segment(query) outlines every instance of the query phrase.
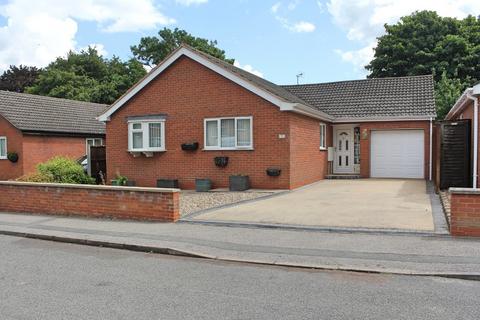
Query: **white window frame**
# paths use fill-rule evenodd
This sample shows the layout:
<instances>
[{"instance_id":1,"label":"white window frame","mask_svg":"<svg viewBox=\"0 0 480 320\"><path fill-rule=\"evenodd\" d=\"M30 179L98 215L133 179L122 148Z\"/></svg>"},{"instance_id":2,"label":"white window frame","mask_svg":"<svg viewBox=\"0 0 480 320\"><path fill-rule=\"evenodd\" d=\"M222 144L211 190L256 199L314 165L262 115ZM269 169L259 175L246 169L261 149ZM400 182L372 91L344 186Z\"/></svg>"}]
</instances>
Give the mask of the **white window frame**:
<instances>
[{"instance_id":1,"label":"white window frame","mask_svg":"<svg viewBox=\"0 0 480 320\"><path fill-rule=\"evenodd\" d=\"M140 120L128 120L128 152L162 152L166 151L165 144L165 120L153 119L144 119ZM157 123L161 124L161 147L155 148L149 147L149 125ZM133 132L142 132L143 144L143 148L133 148ZM141 124L141 129L133 129L133 124Z\"/></svg>"},{"instance_id":2,"label":"white window frame","mask_svg":"<svg viewBox=\"0 0 480 320\"><path fill-rule=\"evenodd\" d=\"M204 119L204 150L253 150L253 116L242 116L240 117L229 117L207 118ZM221 120L234 120L235 143L235 147L221 147ZM250 120L250 146L238 146L237 135L237 120L244 120L246 119ZM207 146L207 121L217 121L217 135L218 137L217 142L217 146Z\"/></svg>"},{"instance_id":3,"label":"white window frame","mask_svg":"<svg viewBox=\"0 0 480 320\"><path fill-rule=\"evenodd\" d=\"M89 141L93 141L93 144L90 146L104 146L104 142L103 138L86 138L86 152L88 155L89 149ZM100 141L100 144L97 144L94 142L99 141Z\"/></svg>"},{"instance_id":4,"label":"white window frame","mask_svg":"<svg viewBox=\"0 0 480 320\"><path fill-rule=\"evenodd\" d=\"M324 123L320 123L319 126L319 136L320 140L319 149L322 150L327 150L327 125Z\"/></svg>"},{"instance_id":5,"label":"white window frame","mask_svg":"<svg viewBox=\"0 0 480 320\"><path fill-rule=\"evenodd\" d=\"M0 153L0 160L4 160L8 158L8 154L7 137L5 136L0 136L0 140L4 140L5 142L5 154L3 157Z\"/></svg>"}]
</instances>

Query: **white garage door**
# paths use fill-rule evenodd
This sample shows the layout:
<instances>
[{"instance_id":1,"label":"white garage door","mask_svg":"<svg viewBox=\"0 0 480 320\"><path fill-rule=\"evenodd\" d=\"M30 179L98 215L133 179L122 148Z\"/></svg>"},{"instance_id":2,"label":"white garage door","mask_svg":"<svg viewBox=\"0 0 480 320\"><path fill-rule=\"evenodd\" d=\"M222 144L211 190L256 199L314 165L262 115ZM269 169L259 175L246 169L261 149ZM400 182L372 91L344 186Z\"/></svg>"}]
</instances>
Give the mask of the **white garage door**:
<instances>
[{"instance_id":1,"label":"white garage door","mask_svg":"<svg viewBox=\"0 0 480 320\"><path fill-rule=\"evenodd\" d=\"M424 178L424 130L393 130L389 131L371 131L371 177L382 178Z\"/></svg>"}]
</instances>

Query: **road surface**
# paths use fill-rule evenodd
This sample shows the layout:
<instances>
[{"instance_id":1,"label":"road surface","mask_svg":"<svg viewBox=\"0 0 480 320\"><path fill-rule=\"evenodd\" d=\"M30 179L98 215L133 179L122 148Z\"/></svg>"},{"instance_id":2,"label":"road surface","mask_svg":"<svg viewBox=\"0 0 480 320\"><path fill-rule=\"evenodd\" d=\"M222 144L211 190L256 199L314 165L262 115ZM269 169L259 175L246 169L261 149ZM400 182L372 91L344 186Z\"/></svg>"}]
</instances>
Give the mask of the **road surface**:
<instances>
[{"instance_id":1,"label":"road surface","mask_svg":"<svg viewBox=\"0 0 480 320\"><path fill-rule=\"evenodd\" d=\"M476 319L480 318L480 282L432 277L419 277L320 271L226 263L216 261L131 252L113 249L92 247L5 236L0 236L0 319L234 319Z\"/></svg>"}]
</instances>

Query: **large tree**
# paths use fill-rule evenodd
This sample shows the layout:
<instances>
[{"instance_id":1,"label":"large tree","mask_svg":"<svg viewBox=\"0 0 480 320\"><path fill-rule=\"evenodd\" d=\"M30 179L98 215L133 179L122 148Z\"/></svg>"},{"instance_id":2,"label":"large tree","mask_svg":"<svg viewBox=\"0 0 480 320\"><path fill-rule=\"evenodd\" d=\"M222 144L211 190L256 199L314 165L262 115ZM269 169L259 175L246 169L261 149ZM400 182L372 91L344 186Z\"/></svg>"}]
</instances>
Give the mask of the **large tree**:
<instances>
[{"instance_id":1,"label":"large tree","mask_svg":"<svg viewBox=\"0 0 480 320\"><path fill-rule=\"evenodd\" d=\"M182 44L186 44L208 54L233 64L234 59L227 59L225 55L225 51L218 48L216 40L209 40L204 38L196 37L185 31L177 28L173 30L165 28L158 32L158 36L148 37L141 37L139 45L131 46L131 50L135 58L142 63L151 67L157 64L168 56L173 51Z\"/></svg>"},{"instance_id":2,"label":"large tree","mask_svg":"<svg viewBox=\"0 0 480 320\"><path fill-rule=\"evenodd\" d=\"M22 65L17 66L11 65L8 70L7 68L0 77L0 90L3 90L19 92L24 92L25 88L32 85L37 78L39 74L39 69L35 67L26 66Z\"/></svg>"},{"instance_id":3,"label":"large tree","mask_svg":"<svg viewBox=\"0 0 480 320\"><path fill-rule=\"evenodd\" d=\"M38 78L33 85L26 90L27 92L42 95L85 101L110 104L120 96L142 77L144 76L146 72L142 64L133 58L127 61L121 61L117 56L110 59L102 57L95 48L90 48L80 52L69 52L65 58L60 57L46 67L40 74Z\"/></svg>"},{"instance_id":4,"label":"large tree","mask_svg":"<svg viewBox=\"0 0 480 320\"><path fill-rule=\"evenodd\" d=\"M436 85L436 99L439 117L444 115L450 108L457 92L462 90L480 79L480 18L469 16L463 19L458 19L439 16L436 12L428 11L420 11L401 18L398 23L391 25L385 25L385 34L378 38L378 42L373 59L365 68L370 71L369 77L390 77L414 75L434 74ZM449 92L439 92L445 89Z\"/></svg>"}]
</instances>

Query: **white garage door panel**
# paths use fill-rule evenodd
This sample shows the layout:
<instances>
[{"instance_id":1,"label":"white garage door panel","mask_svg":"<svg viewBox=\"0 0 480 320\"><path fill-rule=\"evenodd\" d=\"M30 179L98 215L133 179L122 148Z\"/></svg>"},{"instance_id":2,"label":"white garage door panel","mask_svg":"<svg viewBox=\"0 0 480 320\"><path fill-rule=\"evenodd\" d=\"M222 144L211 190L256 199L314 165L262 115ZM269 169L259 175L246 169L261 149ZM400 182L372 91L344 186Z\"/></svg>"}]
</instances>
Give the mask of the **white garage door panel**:
<instances>
[{"instance_id":1,"label":"white garage door panel","mask_svg":"<svg viewBox=\"0 0 480 320\"><path fill-rule=\"evenodd\" d=\"M384 178L424 178L424 134L423 130L394 130L390 131L372 131L371 136L371 177Z\"/></svg>"}]
</instances>

